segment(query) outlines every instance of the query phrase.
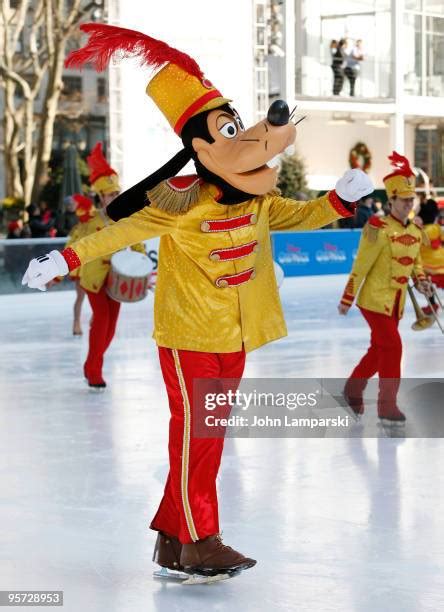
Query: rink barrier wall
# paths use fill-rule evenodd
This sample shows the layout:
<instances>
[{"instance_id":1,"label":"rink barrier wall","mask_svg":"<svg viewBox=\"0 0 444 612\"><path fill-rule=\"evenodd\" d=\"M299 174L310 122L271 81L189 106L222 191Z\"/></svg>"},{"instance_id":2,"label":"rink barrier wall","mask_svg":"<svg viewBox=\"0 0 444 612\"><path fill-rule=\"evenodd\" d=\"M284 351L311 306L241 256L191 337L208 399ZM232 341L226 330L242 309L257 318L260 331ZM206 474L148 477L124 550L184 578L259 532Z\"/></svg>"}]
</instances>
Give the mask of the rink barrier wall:
<instances>
[{"instance_id":1,"label":"rink barrier wall","mask_svg":"<svg viewBox=\"0 0 444 612\"><path fill-rule=\"evenodd\" d=\"M282 267L285 277L320 275L333 274L348 274L356 257L362 229L342 229L340 230L320 230L305 232L273 232L272 237L273 259Z\"/></svg>"},{"instance_id":2,"label":"rink barrier wall","mask_svg":"<svg viewBox=\"0 0 444 612\"><path fill-rule=\"evenodd\" d=\"M61 250L63 249L67 239L61 238L9 239L0 240L0 295L4 294L27 293L35 291L21 285L21 281L29 261L33 258L49 252L54 249ZM148 256L153 263L153 271L157 270L158 261L159 239L157 238L151 240L145 241ZM60 283L54 285L50 291L70 290L74 288L72 281L66 276Z\"/></svg>"},{"instance_id":3,"label":"rink barrier wall","mask_svg":"<svg viewBox=\"0 0 444 612\"><path fill-rule=\"evenodd\" d=\"M280 264L286 277L348 273L356 256L361 230L321 230L305 232L273 232L271 239L274 259ZM67 238L0 240L0 294L24 293L30 290L21 285L21 280L29 260L55 249L62 250ZM158 262L159 238L145 241L148 255L152 261L156 271ZM50 290L65 290L74 288L71 281L65 279Z\"/></svg>"}]
</instances>

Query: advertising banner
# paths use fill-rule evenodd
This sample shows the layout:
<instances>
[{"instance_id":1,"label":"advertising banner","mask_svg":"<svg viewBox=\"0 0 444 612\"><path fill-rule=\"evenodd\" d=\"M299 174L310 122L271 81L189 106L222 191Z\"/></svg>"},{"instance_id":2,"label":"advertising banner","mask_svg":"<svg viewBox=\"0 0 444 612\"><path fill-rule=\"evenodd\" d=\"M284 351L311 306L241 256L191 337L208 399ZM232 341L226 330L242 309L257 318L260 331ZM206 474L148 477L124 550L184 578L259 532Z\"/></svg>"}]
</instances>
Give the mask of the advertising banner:
<instances>
[{"instance_id":1,"label":"advertising banner","mask_svg":"<svg viewBox=\"0 0 444 612\"><path fill-rule=\"evenodd\" d=\"M349 273L356 255L361 234L361 230L323 230L304 232L276 232L272 234L272 239L274 259L282 268L286 277L297 276L333 274L344 274Z\"/></svg>"}]
</instances>

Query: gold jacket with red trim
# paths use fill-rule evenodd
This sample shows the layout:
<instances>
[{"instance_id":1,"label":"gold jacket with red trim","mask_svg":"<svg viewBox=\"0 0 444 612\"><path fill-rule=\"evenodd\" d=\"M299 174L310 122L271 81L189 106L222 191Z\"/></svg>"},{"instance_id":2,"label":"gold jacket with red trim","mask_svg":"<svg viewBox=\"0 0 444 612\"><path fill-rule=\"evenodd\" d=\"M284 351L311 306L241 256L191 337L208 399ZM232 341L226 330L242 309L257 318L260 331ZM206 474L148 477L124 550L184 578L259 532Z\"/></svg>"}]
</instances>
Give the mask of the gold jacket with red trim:
<instances>
[{"instance_id":1,"label":"gold jacket with red trim","mask_svg":"<svg viewBox=\"0 0 444 612\"><path fill-rule=\"evenodd\" d=\"M72 279L78 278L82 288L92 293L98 293L104 285L108 276L111 266L110 261L110 257L117 250L116 248L105 257L98 257L82 266L78 269L69 273ZM68 249L73 244L77 244L80 239L103 230L105 227L113 225L115 222L108 218L105 212L101 209L95 211L91 219L86 222L77 224L68 239L66 246ZM146 250L143 244L139 243L130 247L134 250L145 254Z\"/></svg>"},{"instance_id":2,"label":"gold jacket with red trim","mask_svg":"<svg viewBox=\"0 0 444 612\"><path fill-rule=\"evenodd\" d=\"M425 272L433 276L440 275L444 275L444 249L442 241L442 227L435 223L433 224L425 224L423 230L428 239L421 247L421 256Z\"/></svg>"},{"instance_id":3,"label":"gold jacket with red trim","mask_svg":"<svg viewBox=\"0 0 444 612\"><path fill-rule=\"evenodd\" d=\"M420 250L423 239L422 230L412 222L404 225L391 215L382 219L376 216L371 217L363 230L357 254L341 302L346 305L351 305L358 295L357 305L365 309L390 316L392 315L398 292L400 292L400 297L398 313L401 319L403 313L406 296L407 283L411 276L420 279L425 278L424 272L421 261Z\"/></svg>"},{"instance_id":4,"label":"gold jacket with red trim","mask_svg":"<svg viewBox=\"0 0 444 612\"><path fill-rule=\"evenodd\" d=\"M154 338L159 346L196 351L223 353L239 351L244 346L247 352L287 334L274 273L270 234L270 230L302 230L322 227L340 217L352 215L334 192L308 202L297 202L271 193L236 205L219 204L217 200L218 188L204 183L199 189L198 200L185 212L177 214L163 210L154 200L151 205L103 230L97 234L83 238L64 251L64 255L71 269L145 239L160 236L159 264L154 307Z\"/></svg>"}]
</instances>

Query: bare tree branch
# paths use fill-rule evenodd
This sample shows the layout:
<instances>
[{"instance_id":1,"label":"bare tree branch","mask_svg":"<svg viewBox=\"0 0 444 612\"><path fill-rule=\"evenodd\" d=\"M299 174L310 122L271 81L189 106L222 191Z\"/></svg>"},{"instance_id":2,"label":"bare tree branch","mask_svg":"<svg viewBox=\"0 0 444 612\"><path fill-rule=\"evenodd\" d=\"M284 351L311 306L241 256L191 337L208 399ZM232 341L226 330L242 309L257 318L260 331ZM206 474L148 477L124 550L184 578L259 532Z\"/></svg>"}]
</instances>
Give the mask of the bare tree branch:
<instances>
[{"instance_id":1,"label":"bare tree branch","mask_svg":"<svg viewBox=\"0 0 444 612\"><path fill-rule=\"evenodd\" d=\"M27 99L31 98L31 89L29 85L26 80L16 73L10 70L0 62L0 75L2 75L4 79L9 79L17 84L21 88L22 92L24 98Z\"/></svg>"},{"instance_id":2,"label":"bare tree branch","mask_svg":"<svg viewBox=\"0 0 444 612\"><path fill-rule=\"evenodd\" d=\"M29 6L29 0L21 0L19 5L14 16L14 20L15 26L11 40L11 44L12 52L14 53L17 47L20 36L22 34L26 19Z\"/></svg>"},{"instance_id":3,"label":"bare tree branch","mask_svg":"<svg viewBox=\"0 0 444 612\"><path fill-rule=\"evenodd\" d=\"M73 111L58 108L63 84L62 76L67 44L70 37L74 35L80 21L84 20L98 5L90 0L71 0L68 10L66 0L20 0L16 10L11 10L9 0L0 0L0 88L4 90L3 155L5 162L8 195L24 198L26 204L38 196L42 177L46 176L51 153L54 125L57 116L71 116ZM82 114L83 110L75 109L77 114ZM36 107L39 94L41 99Z\"/></svg>"}]
</instances>

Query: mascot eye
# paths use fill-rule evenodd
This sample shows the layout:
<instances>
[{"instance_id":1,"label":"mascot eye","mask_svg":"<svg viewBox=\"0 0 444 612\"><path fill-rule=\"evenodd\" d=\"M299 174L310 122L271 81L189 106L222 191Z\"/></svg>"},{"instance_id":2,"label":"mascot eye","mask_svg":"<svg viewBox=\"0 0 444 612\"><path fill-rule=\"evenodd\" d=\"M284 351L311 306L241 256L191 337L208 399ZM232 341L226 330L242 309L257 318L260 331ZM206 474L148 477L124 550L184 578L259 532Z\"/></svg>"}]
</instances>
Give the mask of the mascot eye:
<instances>
[{"instance_id":1,"label":"mascot eye","mask_svg":"<svg viewBox=\"0 0 444 612\"><path fill-rule=\"evenodd\" d=\"M229 139L231 139L237 136L238 132L238 127L237 125L234 121L230 122L232 121L225 123L220 129L219 127L219 132L225 137Z\"/></svg>"}]
</instances>

